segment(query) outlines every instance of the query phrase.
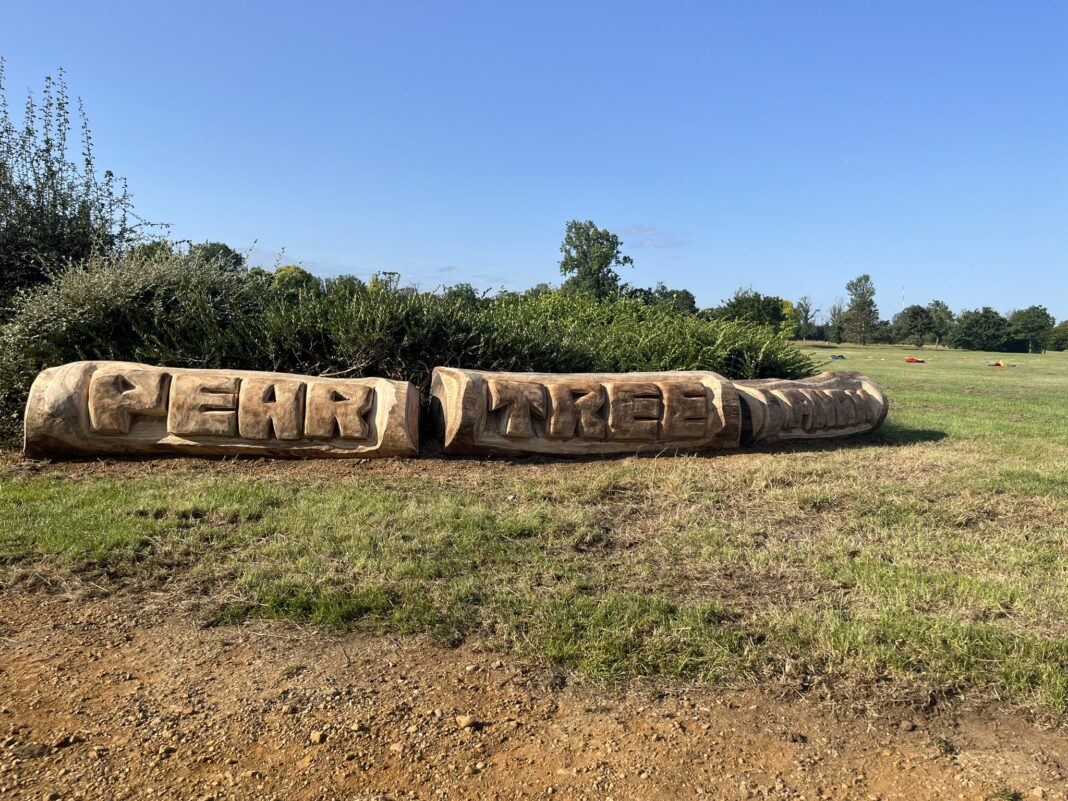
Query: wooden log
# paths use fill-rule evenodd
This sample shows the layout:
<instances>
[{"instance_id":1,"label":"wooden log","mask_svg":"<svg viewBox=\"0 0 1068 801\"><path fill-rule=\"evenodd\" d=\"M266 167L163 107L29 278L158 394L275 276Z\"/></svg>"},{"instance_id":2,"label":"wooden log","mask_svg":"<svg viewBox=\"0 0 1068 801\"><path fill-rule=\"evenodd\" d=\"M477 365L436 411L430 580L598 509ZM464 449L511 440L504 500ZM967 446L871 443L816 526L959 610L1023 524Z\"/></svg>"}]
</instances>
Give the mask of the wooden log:
<instances>
[{"instance_id":1,"label":"wooden log","mask_svg":"<svg viewBox=\"0 0 1068 801\"><path fill-rule=\"evenodd\" d=\"M602 374L498 373L438 367L433 372L431 409L445 454L543 454L576 455L630 453L641 451L690 451L737 447L740 438L741 416L737 394L730 382L712 372L679 372Z\"/></svg>"},{"instance_id":2,"label":"wooden log","mask_svg":"<svg viewBox=\"0 0 1068 801\"><path fill-rule=\"evenodd\" d=\"M771 379L735 382L743 413L741 443L747 445L793 440L835 438L873 431L881 425L888 413L889 402L882 390L868 378L856 372L825 372L813 377L799 380Z\"/></svg>"},{"instance_id":3,"label":"wooden log","mask_svg":"<svg viewBox=\"0 0 1068 801\"><path fill-rule=\"evenodd\" d=\"M33 383L26 408L24 452L29 456L183 453L197 455L265 455L283 457L325 457L418 456L419 392L411 383L378 378L336 379L251 371L162 368L123 362L85 361L44 370Z\"/></svg>"},{"instance_id":4,"label":"wooden log","mask_svg":"<svg viewBox=\"0 0 1068 801\"><path fill-rule=\"evenodd\" d=\"M774 380L732 382L712 372L590 374L496 373L438 367L433 373L431 410L445 454L543 454L574 455L715 450L785 440L839 437L875 430L885 417L889 406L884 394L871 380L854 373L826 373L800 381Z\"/></svg>"}]
</instances>

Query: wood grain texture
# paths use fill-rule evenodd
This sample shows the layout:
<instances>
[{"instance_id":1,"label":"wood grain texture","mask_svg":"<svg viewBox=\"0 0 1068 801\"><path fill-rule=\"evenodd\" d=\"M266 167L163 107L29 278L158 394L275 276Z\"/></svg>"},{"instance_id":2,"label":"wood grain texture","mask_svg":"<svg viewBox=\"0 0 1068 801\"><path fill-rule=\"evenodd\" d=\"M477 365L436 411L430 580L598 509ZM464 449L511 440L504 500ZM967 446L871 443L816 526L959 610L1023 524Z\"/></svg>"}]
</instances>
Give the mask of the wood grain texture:
<instances>
[{"instance_id":1,"label":"wood grain texture","mask_svg":"<svg viewBox=\"0 0 1068 801\"><path fill-rule=\"evenodd\" d=\"M771 379L733 382L739 393L743 411L742 444L747 445L781 441L835 438L870 432L881 426L889 410L889 402L880 387L863 375L853 372L825 372L816 376L799 380Z\"/></svg>"},{"instance_id":2,"label":"wood grain texture","mask_svg":"<svg viewBox=\"0 0 1068 801\"><path fill-rule=\"evenodd\" d=\"M438 367L434 370L432 382L432 411L445 454L543 454L576 455L631 453L642 451L689 451L738 447L742 420L734 385L712 372L675 372L608 374L499 373Z\"/></svg>"},{"instance_id":3,"label":"wood grain texture","mask_svg":"<svg viewBox=\"0 0 1068 801\"><path fill-rule=\"evenodd\" d=\"M857 373L826 373L803 380L730 381L712 372L683 372L598 374L497 373L437 367L432 380L432 412L445 454L543 454L573 455L714 450L786 440L835 438L872 431L881 424L889 408L885 396L875 383Z\"/></svg>"},{"instance_id":4,"label":"wood grain texture","mask_svg":"<svg viewBox=\"0 0 1068 801\"><path fill-rule=\"evenodd\" d=\"M418 456L419 392L411 383L378 378L336 379L250 371L164 368L125 362L86 361L43 370L32 385L26 409L24 451L29 456L186 453L198 455L265 455L281 457L325 457Z\"/></svg>"}]
</instances>

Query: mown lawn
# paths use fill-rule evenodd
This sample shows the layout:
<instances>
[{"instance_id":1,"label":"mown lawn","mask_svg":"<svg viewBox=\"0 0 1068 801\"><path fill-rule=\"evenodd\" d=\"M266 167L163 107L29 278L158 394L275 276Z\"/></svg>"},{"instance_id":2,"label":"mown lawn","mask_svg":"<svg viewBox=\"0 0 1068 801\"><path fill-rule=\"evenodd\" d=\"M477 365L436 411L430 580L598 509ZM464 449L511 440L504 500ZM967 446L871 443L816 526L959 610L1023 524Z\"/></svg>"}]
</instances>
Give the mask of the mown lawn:
<instances>
[{"instance_id":1,"label":"mown lawn","mask_svg":"<svg viewBox=\"0 0 1068 801\"><path fill-rule=\"evenodd\" d=\"M845 347L833 351L847 356L834 367L862 371L883 384L893 406L882 431L840 447L788 448L765 452L573 462L538 460L422 460L358 464L183 461L68 464L32 469L18 457L0 461L0 581L11 587L40 576L126 592L163 585L198 601L207 614L221 621L263 616L403 632L427 632L446 643L472 636L529 654L596 680L647 676L733 683L766 681L784 689L923 700L949 697L998 698L1068 716L1068 354L1005 356L1016 367L988 368L989 353ZM927 364L907 365L909 353L928 358Z\"/></svg>"}]
</instances>

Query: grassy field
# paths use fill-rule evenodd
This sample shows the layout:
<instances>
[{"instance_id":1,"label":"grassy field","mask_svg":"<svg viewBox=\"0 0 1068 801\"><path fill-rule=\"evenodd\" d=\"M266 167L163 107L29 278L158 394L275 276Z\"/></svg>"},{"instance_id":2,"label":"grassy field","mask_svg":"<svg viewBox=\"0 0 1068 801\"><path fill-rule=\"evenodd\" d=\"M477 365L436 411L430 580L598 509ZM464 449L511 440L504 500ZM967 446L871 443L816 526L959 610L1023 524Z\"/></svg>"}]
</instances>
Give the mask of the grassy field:
<instances>
[{"instance_id":1,"label":"grassy field","mask_svg":"<svg viewBox=\"0 0 1068 801\"><path fill-rule=\"evenodd\" d=\"M596 681L640 676L729 683L770 682L786 691L925 702L946 698L999 699L1068 716L1068 354L1007 356L1015 368L986 367L991 353L844 347L816 355L846 354L834 367L861 371L883 384L893 408L881 432L841 447L787 448L755 453L584 461L426 460L356 464L198 461L67 464L37 468L12 455L0 462L0 581L5 585L81 586L109 592L172 591L217 621L262 616L402 632L426 632L447 643L474 636L498 648L515 649ZM929 361L911 366L903 358L913 353Z\"/></svg>"}]
</instances>

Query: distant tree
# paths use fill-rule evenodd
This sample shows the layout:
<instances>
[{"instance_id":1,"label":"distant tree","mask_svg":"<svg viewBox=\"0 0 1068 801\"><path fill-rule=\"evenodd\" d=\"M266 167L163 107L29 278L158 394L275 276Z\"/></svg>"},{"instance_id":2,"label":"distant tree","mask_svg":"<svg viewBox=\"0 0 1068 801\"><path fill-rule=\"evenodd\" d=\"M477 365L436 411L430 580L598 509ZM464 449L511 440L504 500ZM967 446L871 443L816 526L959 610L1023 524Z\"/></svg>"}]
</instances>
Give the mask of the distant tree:
<instances>
[{"instance_id":1,"label":"distant tree","mask_svg":"<svg viewBox=\"0 0 1068 801\"><path fill-rule=\"evenodd\" d=\"M934 326L930 312L926 307L918 305L912 305L907 307L895 316L892 325L893 341L922 346L929 336L933 338Z\"/></svg>"},{"instance_id":2,"label":"distant tree","mask_svg":"<svg viewBox=\"0 0 1068 801\"><path fill-rule=\"evenodd\" d=\"M806 295L798 299L794 306L798 322L798 327L797 336L803 339L811 338L814 332L815 327L815 316L819 313L819 309L814 306L810 297Z\"/></svg>"},{"instance_id":3,"label":"distant tree","mask_svg":"<svg viewBox=\"0 0 1068 801\"><path fill-rule=\"evenodd\" d=\"M620 278L614 267L633 266L633 258L622 254L622 242L618 236L605 229L600 229L591 221L572 220L567 223L565 237L560 248L563 257L560 262L560 274L570 276L564 283L564 289L591 294L601 299L618 296L620 289Z\"/></svg>"},{"instance_id":4,"label":"distant tree","mask_svg":"<svg viewBox=\"0 0 1068 801\"><path fill-rule=\"evenodd\" d=\"M443 288L442 293L443 297L462 301L472 305L476 304L482 298L485 293L481 293L477 290L469 283L460 283Z\"/></svg>"},{"instance_id":5,"label":"distant tree","mask_svg":"<svg viewBox=\"0 0 1068 801\"><path fill-rule=\"evenodd\" d=\"M843 300L839 298L830 307L826 324L826 333L829 339L837 344L841 344L845 340L846 324L848 314Z\"/></svg>"},{"instance_id":6,"label":"distant tree","mask_svg":"<svg viewBox=\"0 0 1068 801\"><path fill-rule=\"evenodd\" d=\"M554 290L553 286L546 282L542 282L531 287L522 294L532 297L538 297L550 293Z\"/></svg>"},{"instance_id":7,"label":"distant tree","mask_svg":"<svg viewBox=\"0 0 1068 801\"><path fill-rule=\"evenodd\" d=\"M1068 318L1058 323L1051 332L1047 346L1049 350L1056 351L1063 351L1068 349Z\"/></svg>"},{"instance_id":8,"label":"distant tree","mask_svg":"<svg viewBox=\"0 0 1068 801\"><path fill-rule=\"evenodd\" d=\"M46 77L39 105L31 93L26 101L21 126L16 126L9 113L4 76L4 62L0 58L0 308L8 305L14 291L42 283L72 263L96 255L121 254L140 241L145 223L134 216L132 202L125 180L106 169L101 178L97 173L90 129L83 107L78 103L81 131L80 158L71 157L71 103L62 69L56 78Z\"/></svg>"},{"instance_id":9,"label":"distant tree","mask_svg":"<svg viewBox=\"0 0 1068 801\"><path fill-rule=\"evenodd\" d=\"M893 325L891 321L879 319L872 328L870 333L869 342L875 344L887 344L895 342Z\"/></svg>"},{"instance_id":10,"label":"distant tree","mask_svg":"<svg viewBox=\"0 0 1068 801\"><path fill-rule=\"evenodd\" d=\"M173 255L177 249L176 245L168 240L164 239L154 239L133 246L129 248L129 254L134 257L143 260L153 259L165 256Z\"/></svg>"},{"instance_id":11,"label":"distant tree","mask_svg":"<svg viewBox=\"0 0 1068 801\"><path fill-rule=\"evenodd\" d=\"M396 292L400 291L400 273L395 271L382 271L373 274L368 283L368 289L373 292Z\"/></svg>"},{"instance_id":12,"label":"distant tree","mask_svg":"<svg viewBox=\"0 0 1068 801\"><path fill-rule=\"evenodd\" d=\"M955 322L955 315L943 301L935 299L926 306L931 322L931 332L934 337L935 344L940 344L945 341Z\"/></svg>"},{"instance_id":13,"label":"distant tree","mask_svg":"<svg viewBox=\"0 0 1068 801\"><path fill-rule=\"evenodd\" d=\"M962 311L946 342L952 347L971 350L1000 351L1004 349L1009 337L1007 320L999 313L990 307L984 307L979 310Z\"/></svg>"},{"instance_id":14,"label":"distant tree","mask_svg":"<svg viewBox=\"0 0 1068 801\"><path fill-rule=\"evenodd\" d=\"M731 298L723 302L719 307L703 312L703 316L718 319L744 320L758 324L768 325L778 330L785 319L784 300L776 296L764 295L750 288L739 288Z\"/></svg>"},{"instance_id":15,"label":"distant tree","mask_svg":"<svg viewBox=\"0 0 1068 801\"><path fill-rule=\"evenodd\" d=\"M861 344L867 344L872 338L873 333L879 325L880 320L877 307L874 299L876 290L869 275L863 274L846 283L846 290L849 295L849 304L846 311L845 328L845 333L849 340Z\"/></svg>"},{"instance_id":16,"label":"distant tree","mask_svg":"<svg viewBox=\"0 0 1068 801\"><path fill-rule=\"evenodd\" d=\"M326 294L351 298L366 288L365 283L356 276L345 274L344 274L321 280L324 292Z\"/></svg>"},{"instance_id":17,"label":"distant tree","mask_svg":"<svg viewBox=\"0 0 1068 801\"><path fill-rule=\"evenodd\" d=\"M246 260L244 256L226 244L219 242L206 242L190 246L189 255L194 260L205 262L216 262L228 267L239 269L245 265Z\"/></svg>"},{"instance_id":18,"label":"distant tree","mask_svg":"<svg viewBox=\"0 0 1068 801\"><path fill-rule=\"evenodd\" d=\"M273 274L273 285L275 289L287 295L297 295L303 293L317 295L322 292L322 285L317 277L298 265L289 264L278 267Z\"/></svg>"},{"instance_id":19,"label":"distant tree","mask_svg":"<svg viewBox=\"0 0 1068 801\"><path fill-rule=\"evenodd\" d=\"M1012 312L1008 318L1008 328L1009 336L1026 344L1026 350L1030 353L1040 353L1046 349L1050 335L1054 328L1055 320L1043 306L1034 305L1025 309Z\"/></svg>"},{"instance_id":20,"label":"distant tree","mask_svg":"<svg viewBox=\"0 0 1068 801\"><path fill-rule=\"evenodd\" d=\"M778 327L778 332L786 338L793 339L798 336L799 320L796 308L793 303L788 300L781 299L782 321Z\"/></svg>"},{"instance_id":21,"label":"distant tree","mask_svg":"<svg viewBox=\"0 0 1068 801\"><path fill-rule=\"evenodd\" d=\"M694 314L698 312L695 296L689 290L681 289L670 289L662 282L658 282L655 288L651 290L640 290L644 295L647 303L668 306L679 312Z\"/></svg>"}]
</instances>

